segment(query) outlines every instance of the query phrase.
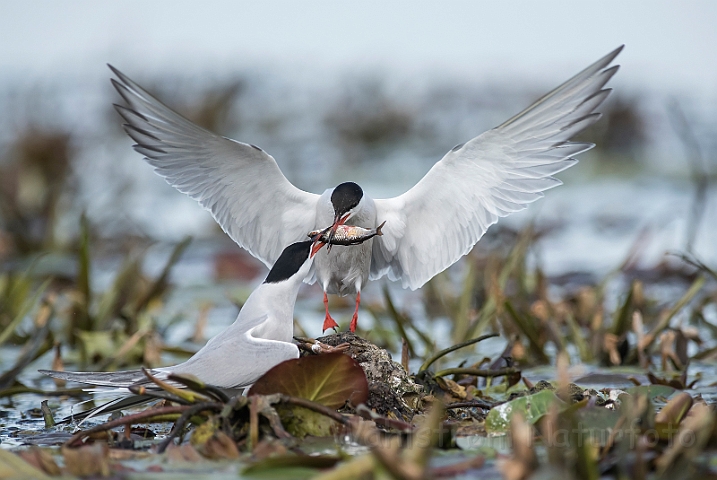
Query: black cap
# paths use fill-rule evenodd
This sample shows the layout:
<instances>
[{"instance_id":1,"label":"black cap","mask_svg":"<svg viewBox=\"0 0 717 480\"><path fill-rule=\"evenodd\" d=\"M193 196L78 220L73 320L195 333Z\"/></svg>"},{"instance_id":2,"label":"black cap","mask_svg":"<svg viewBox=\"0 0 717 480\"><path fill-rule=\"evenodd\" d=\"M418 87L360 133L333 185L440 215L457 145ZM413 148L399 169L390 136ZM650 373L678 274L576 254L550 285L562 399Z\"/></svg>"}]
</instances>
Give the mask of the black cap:
<instances>
[{"instance_id":1,"label":"black cap","mask_svg":"<svg viewBox=\"0 0 717 480\"><path fill-rule=\"evenodd\" d=\"M290 245L284 249L270 271L264 283L276 283L287 280L297 273L309 257L312 243L312 240L302 242L298 242Z\"/></svg>"},{"instance_id":2,"label":"black cap","mask_svg":"<svg viewBox=\"0 0 717 480\"><path fill-rule=\"evenodd\" d=\"M331 200L336 215L342 215L357 206L363 196L363 192L360 186L352 182L346 182L337 186L332 193Z\"/></svg>"}]
</instances>

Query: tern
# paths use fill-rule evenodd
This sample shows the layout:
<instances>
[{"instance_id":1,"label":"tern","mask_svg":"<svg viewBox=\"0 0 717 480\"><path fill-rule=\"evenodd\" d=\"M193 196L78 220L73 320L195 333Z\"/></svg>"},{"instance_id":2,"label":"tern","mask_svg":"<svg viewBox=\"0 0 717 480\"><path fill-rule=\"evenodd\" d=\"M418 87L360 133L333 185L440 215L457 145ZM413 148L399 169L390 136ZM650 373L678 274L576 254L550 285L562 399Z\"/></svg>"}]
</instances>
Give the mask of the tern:
<instances>
[{"instance_id":1,"label":"tern","mask_svg":"<svg viewBox=\"0 0 717 480\"><path fill-rule=\"evenodd\" d=\"M114 105L126 122L123 128L136 143L133 148L172 186L196 200L209 211L223 230L238 244L269 267L279 255L283 246L306 237L307 232L331 225L332 231L345 222L370 229L385 221L383 235L351 248L338 246L318 254L306 280L309 284L318 281L324 291L324 330L338 326L329 313L327 293L357 296L349 330L356 329L361 289L369 281L385 276L414 291L469 252L492 224L542 197L544 191L563 183L553 176L578 162L572 157L591 148L593 144L569 141L575 135L601 118L595 111L612 90L603 88L619 68L610 64L624 47L620 46L502 124L450 150L417 184L400 196L387 199L370 199L355 182L343 183L318 195L297 188L283 175L274 158L259 147L223 137L203 129L170 109L117 69L110 67L119 80L111 79L127 106Z\"/></svg>"},{"instance_id":2,"label":"tern","mask_svg":"<svg viewBox=\"0 0 717 480\"><path fill-rule=\"evenodd\" d=\"M283 361L299 357L299 349L293 342L293 312L298 292L313 263L312 240L292 244L284 249L263 283L253 291L241 309L235 321L227 329L210 340L188 360L177 365L151 369L150 373L163 381L171 374L191 374L208 384L227 389L237 389L249 386L270 369ZM40 370L44 374L60 379L103 387L115 387L109 391L124 392L132 385L152 385L142 370L111 372L72 372ZM332 347L316 342L311 347L315 353L325 353L345 350L348 344ZM148 401L140 396L129 399L122 407Z\"/></svg>"}]
</instances>

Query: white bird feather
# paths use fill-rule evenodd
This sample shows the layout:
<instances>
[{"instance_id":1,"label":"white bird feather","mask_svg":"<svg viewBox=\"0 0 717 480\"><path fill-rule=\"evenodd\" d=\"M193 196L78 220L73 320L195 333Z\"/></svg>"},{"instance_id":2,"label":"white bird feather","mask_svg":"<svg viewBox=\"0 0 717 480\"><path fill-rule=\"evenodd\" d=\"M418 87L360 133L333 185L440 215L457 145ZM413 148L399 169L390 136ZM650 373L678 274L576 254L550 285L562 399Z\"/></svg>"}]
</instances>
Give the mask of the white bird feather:
<instances>
[{"instance_id":1,"label":"white bird feather","mask_svg":"<svg viewBox=\"0 0 717 480\"><path fill-rule=\"evenodd\" d=\"M359 292L366 282L386 276L406 288L416 289L464 256L499 218L523 209L543 196L542 192L561 184L553 175L577 163L573 156L592 148L593 144L569 142L573 136L599 119L600 114L592 112L608 97L610 89L602 89L619 67L608 67L622 50L620 46L504 123L452 149L410 190L395 198L373 200L362 194L360 205L351 210L351 224L372 229L385 220L382 237L370 240L356 249L335 248L331 253L321 252L305 281L311 283L318 280L326 292L343 294ZM322 229L333 221L335 207L330 200L333 188L319 196L296 188L283 175L273 157L257 147L216 135L196 125L170 109L122 73L111 67L119 80L112 81L129 107L117 106L118 111L126 121L125 130L137 143L134 147L170 185L189 195L210 211L223 230L235 241L267 265L272 265L285 245L300 240L311 230Z\"/></svg>"},{"instance_id":2,"label":"white bird feather","mask_svg":"<svg viewBox=\"0 0 717 480\"><path fill-rule=\"evenodd\" d=\"M191 374L208 384L227 389L237 389L251 385L272 367L286 360L299 357L299 349L293 342L293 312L298 291L312 264L313 258L309 255L312 244L311 240L290 245L283 252L264 283L253 291L243 306L233 324L212 339L188 360L178 365L151 369L150 373L161 379L167 379L169 374ZM138 370L115 372L67 372L39 370L43 373L59 379L104 387L113 387L117 393L128 393L127 388L134 385L152 385L144 373ZM109 389L100 389L101 393L107 393Z\"/></svg>"}]
</instances>

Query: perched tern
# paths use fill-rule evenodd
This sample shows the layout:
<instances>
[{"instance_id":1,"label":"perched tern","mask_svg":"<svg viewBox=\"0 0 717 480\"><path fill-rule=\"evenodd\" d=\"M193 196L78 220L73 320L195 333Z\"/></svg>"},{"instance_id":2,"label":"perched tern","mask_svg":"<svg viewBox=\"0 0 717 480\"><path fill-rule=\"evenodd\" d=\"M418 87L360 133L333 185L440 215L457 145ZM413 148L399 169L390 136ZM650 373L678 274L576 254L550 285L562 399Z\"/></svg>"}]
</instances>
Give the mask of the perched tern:
<instances>
[{"instance_id":1,"label":"perched tern","mask_svg":"<svg viewBox=\"0 0 717 480\"><path fill-rule=\"evenodd\" d=\"M161 379L166 379L170 373L194 375L204 382L221 388L236 389L251 385L272 367L286 360L299 357L299 349L293 342L293 313L298 290L311 267L313 258L312 250L313 242L310 240L293 244L284 249L263 283L253 291L241 309L237 318L227 329L207 342L205 346L185 362L172 366L151 369L150 373ZM60 379L104 387L114 387L123 391L133 385L152 385L141 370L113 372L68 372L40 370L44 374ZM317 353L345 350L346 345L330 347L317 342L311 348ZM148 399L135 397L135 401L122 406L139 403Z\"/></svg>"},{"instance_id":2,"label":"perched tern","mask_svg":"<svg viewBox=\"0 0 717 480\"><path fill-rule=\"evenodd\" d=\"M608 67L623 48L619 47L499 126L451 149L416 185L400 196L388 199L370 199L356 183L346 182L319 195L299 190L285 178L273 157L257 146L228 139L201 128L164 105L136 83L110 65L118 80L111 80L127 105L115 107L126 122L125 130L135 142L134 147L170 185L201 203L232 239L268 266L278 257L283 246L305 237L309 231L347 224L372 229L385 220L383 235L351 248L337 246L332 250L319 252L306 281L320 283L324 291L325 317L323 330L338 326L328 312L328 294L356 294L356 305L349 329L355 331L362 287L370 280L386 277L414 291L467 253L497 219L522 209L543 196L542 192L563 183L552 176L577 163L573 156L590 149L593 144L569 142L573 136L600 119L594 111L611 92L603 87L618 70L618 66Z\"/></svg>"}]
</instances>

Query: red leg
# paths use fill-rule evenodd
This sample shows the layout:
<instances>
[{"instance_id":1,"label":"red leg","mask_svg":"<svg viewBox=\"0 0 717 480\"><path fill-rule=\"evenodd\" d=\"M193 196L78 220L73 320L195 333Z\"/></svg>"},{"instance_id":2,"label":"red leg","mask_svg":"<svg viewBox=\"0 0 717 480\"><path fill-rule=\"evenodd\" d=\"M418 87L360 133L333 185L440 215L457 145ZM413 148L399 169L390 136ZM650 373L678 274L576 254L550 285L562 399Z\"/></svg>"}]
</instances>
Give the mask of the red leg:
<instances>
[{"instance_id":1,"label":"red leg","mask_svg":"<svg viewBox=\"0 0 717 480\"><path fill-rule=\"evenodd\" d=\"M360 301L360 290L357 294L356 300L355 309L354 313L351 319L350 328L350 332L355 332L356 328L357 328L358 312Z\"/></svg>"},{"instance_id":2,"label":"red leg","mask_svg":"<svg viewBox=\"0 0 717 480\"><path fill-rule=\"evenodd\" d=\"M323 325L323 331L333 328L337 328L338 326L334 319L330 316L328 306L328 297L326 292L324 292L324 300L323 300L325 307L326 314L325 315L325 319Z\"/></svg>"}]
</instances>

